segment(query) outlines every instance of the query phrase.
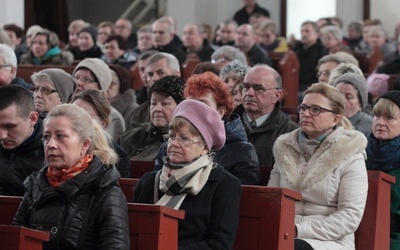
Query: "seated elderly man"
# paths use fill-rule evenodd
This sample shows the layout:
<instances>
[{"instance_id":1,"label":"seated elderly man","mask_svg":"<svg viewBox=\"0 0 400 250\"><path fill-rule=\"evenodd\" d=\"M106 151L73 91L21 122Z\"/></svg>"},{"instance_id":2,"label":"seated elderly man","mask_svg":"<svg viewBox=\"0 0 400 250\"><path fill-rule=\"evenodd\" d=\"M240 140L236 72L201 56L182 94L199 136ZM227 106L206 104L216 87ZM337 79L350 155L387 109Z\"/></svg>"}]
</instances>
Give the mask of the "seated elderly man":
<instances>
[{"instance_id":1,"label":"seated elderly man","mask_svg":"<svg viewBox=\"0 0 400 250\"><path fill-rule=\"evenodd\" d=\"M17 69L17 59L15 54L12 48L5 44L0 44L0 86L5 85L12 84L19 85L23 87L28 90L30 90L31 84L26 83L22 78L16 77Z\"/></svg>"}]
</instances>

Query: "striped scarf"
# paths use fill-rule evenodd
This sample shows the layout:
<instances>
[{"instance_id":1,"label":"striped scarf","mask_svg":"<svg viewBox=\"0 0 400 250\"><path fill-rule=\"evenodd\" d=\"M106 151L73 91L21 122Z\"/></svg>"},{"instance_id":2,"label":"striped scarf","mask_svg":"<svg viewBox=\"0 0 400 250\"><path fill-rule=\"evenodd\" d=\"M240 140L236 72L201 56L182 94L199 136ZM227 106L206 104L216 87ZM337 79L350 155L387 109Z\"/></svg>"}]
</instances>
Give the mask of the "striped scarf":
<instances>
[{"instance_id":1,"label":"striped scarf","mask_svg":"<svg viewBox=\"0 0 400 250\"><path fill-rule=\"evenodd\" d=\"M200 192L205 185L208 179L213 166L212 158L208 155L204 155L193 162L185 166L180 165L164 164L163 168L156 174L156 184L159 177L159 188L164 194L156 204L157 205L162 205L176 209L180 207L187 194L195 196ZM159 189L154 189L157 194Z\"/></svg>"}]
</instances>

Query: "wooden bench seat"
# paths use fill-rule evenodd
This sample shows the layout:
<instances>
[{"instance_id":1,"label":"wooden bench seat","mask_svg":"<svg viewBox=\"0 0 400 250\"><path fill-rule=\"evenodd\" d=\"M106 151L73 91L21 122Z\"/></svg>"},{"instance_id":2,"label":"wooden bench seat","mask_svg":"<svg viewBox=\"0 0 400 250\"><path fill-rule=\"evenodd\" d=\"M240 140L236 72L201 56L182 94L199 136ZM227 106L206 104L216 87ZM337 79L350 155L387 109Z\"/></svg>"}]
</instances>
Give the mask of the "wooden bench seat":
<instances>
[{"instance_id":1,"label":"wooden bench seat","mask_svg":"<svg viewBox=\"0 0 400 250\"><path fill-rule=\"evenodd\" d=\"M25 82L31 83L31 75L36 72L38 72L44 69L51 68L58 68L62 69L71 75L76 66L71 66L51 65L18 65L17 70L17 77L23 78Z\"/></svg>"},{"instance_id":2,"label":"wooden bench seat","mask_svg":"<svg viewBox=\"0 0 400 250\"><path fill-rule=\"evenodd\" d=\"M130 163L131 178L135 178L140 179L145 173L152 172L154 168L154 161L145 161L135 160L131 160Z\"/></svg>"}]
</instances>

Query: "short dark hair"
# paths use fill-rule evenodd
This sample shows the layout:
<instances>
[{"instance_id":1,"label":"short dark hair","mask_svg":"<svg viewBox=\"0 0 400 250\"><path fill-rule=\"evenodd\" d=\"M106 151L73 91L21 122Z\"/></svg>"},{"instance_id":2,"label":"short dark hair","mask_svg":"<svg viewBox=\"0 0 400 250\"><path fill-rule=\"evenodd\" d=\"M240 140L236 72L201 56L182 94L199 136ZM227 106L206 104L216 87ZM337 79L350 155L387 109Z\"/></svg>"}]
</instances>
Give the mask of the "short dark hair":
<instances>
[{"instance_id":1,"label":"short dark hair","mask_svg":"<svg viewBox=\"0 0 400 250\"><path fill-rule=\"evenodd\" d=\"M8 24L4 25L3 29L7 31L11 31L15 33L17 38L23 38L24 36L24 29L23 29L15 24Z\"/></svg>"},{"instance_id":2,"label":"short dark hair","mask_svg":"<svg viewBox=\"0 0 400 250\"><path fill-rule=\"evenodd\" d=\"M103 43L106 44L110 42L115 40L116 41L117 41L119 49L126 51L127 49L127 42L124 38L119 35L111 35L106 39L107 40Z\"/></svg>"},{"instance_id":3,"label":"short dark hair","mask_svg":"<svg viewBox=\"0 0 400 250\"><path fill-rule=\"evenodd\" d=\"M17 107L17 115L20 117L25 118L29 117L30 113L35 110L34 101L31 93L24 88L18 85L5 85L0 88L0 110L3 110L15 104Z\"/></svg>"}]
</instances>

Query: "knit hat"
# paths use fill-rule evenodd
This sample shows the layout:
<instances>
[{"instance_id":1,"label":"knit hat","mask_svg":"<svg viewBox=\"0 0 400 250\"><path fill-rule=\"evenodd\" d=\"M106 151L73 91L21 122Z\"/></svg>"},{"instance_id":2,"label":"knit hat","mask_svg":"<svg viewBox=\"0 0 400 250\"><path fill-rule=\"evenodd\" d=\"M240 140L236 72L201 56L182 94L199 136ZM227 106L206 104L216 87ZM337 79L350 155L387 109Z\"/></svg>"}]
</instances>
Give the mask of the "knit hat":
<instances>
[{"instance_id":1,"label":"knit hat","mask_svg":"<svg viewBox=\"0 0 400 250\"><path fill-rule=\"evenodd\" d=\"M111 70L115 72L120 82L120 93L123 93L128 89L133 87L133 81L130 72L125 68L119 65L115 64L112 64L108 66Z\"/></svg>"},{"instance_id":2,"label":"knit hat","mask_svg":"<svg viewBox=\"0 0 400 250\"><path fill-rule=\"evenodd\" d=\"M356 73L347 73L337 78L333 84L333 86L335 86L341 82L343 82L351 84L357 89L358 93L358 97L362 108L364 108L368 106L368 98L367 83L365 77Z\"/></svg>"},{"instance_id":3,"label":"knit hat","mask_svg":"<svg viewBox=\"0 0 400 250\"><path fill-rule=\"evenodd\" d=\"M68 103L71 99L76 87L76 84L74 78L69 74L64 71L64 70L56 68L49 68L41 71L41 73L48 75L54 85L56 90L57 90L59 95L62 102L63 103Z\"/></svg>"},{"instance_id":4,"label":"knit hat","mask_svg":"<svg viewBox=\"0 0 400 250\"><path fill-rule=\"evenodd\" d=\"M383 94L378 98L376 102L378 102L379 99L384 98L389 100L396 104L400 109L400 91L396 90L392 90Z\"/></svg>"},{"instance_id":5,"label":"knit hat","mask_svg":"<svg viewBox=\"0 0 400 250\"><path fill-rule=\"evenodd\" d=\"M107 91L109 88L111 84L112 78L111 71L107 64L103 61L101 59L95 58L86 58L77 65L73 72L73 75L75 75L76 71L80 69L80 68L84 68L89 70L95 75L96 79L98 82L102 91Z\"/></svg>"},{"instance_id":6,"label":"knit hat","mask_svg":"<svg viewBox=\"0 0 400 250\"><path fill-rule=\"evenodd\" d=\"M175 101L178 105L183 99L184 81L181 77L175 76L166 76L156 81L155 82L149 90L149 95L150 97L153 92L156 92L166 96L171 96Z\"/></svg>"},{"instance_id":7,"label":"knit hat","mask_svg":"<svg viewBox=\"0 0 400 250\"><path fill-rule=\"evenodd\" d=\"M78 35L83 32L86 32L90 34L94 42L95 45L96 43L98 34L98 30L96 26L92 25L90 25L86 27L81 29L78 34Z\"/></svg>"},{"instance_id":8,"label":"knit hat","mask_svg":"<svg viewBox=\"0 0 400 250\"><path fill-rule=\"evenodd\" d=\"M235 59L231 62L223 67L219 75L222 79L228 74L231 73L238 75L240 77L244 77L247 72L249 71L250 67Z\"/></svg>"},{"instance_id":9,"label":"knit hat","mask_svg":"<svg viewBox=\"0 0 400 250\"><path fill-rule=\"evenodd\" d=\"M173 118L177 117L181 117L189 121L200 133L206 144L209 151L214 150L219 150L224 146L226 137L224 124L219 114L213 109L207 105L202 102L194 100L189 99L181 102L176 108L173 114Z\"/></svg>"},{"instance_id":10,"label":"knit hat","mask_svg":"<svg viewBox=\"0 0 400 250\"><path fill-rule=\"evenodd\" d=\"M388 80L390 77L389 75L385 74L372 73L372 74L368 76L367 81L367 89L370 94L375 97L381 96L384 93L388 91Z\"/></svg>"}]
</instances>

